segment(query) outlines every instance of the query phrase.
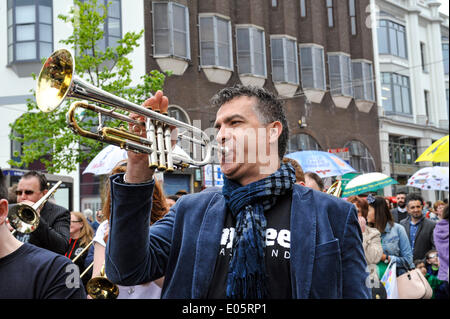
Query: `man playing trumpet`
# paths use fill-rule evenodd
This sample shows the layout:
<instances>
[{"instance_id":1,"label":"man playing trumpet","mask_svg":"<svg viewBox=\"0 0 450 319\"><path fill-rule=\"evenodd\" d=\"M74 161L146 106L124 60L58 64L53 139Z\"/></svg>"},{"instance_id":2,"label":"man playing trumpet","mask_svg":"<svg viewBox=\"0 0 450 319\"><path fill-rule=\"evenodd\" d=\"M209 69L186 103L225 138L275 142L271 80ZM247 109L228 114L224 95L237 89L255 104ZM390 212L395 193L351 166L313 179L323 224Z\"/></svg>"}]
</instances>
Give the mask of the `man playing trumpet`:
<instances>
[{"instance_id":1,"label":"man playing trumpet","mask_svg":"<svg viewBox=\"0 0 450 319\"><path fill-rule=\"evenodd\" d=\"M283 107L279 100L264 89L240 86L221 90L211 101L218 109L215 122L217 144L227 151L219 154L221 170L225 177L223 189L182 196L166 216L149 228L148 213L151 209L154 184L154 170L149 168L148 155L129 152L127 171L111 177L112 209L110 223L110 233L106 253L106 274L111 281L124 285L136 285L165 276L162 298L222 298L245 299L268 298L286 299L291 298L370 298L370 290L364 285L368 274L362 246L362 236L354 206L332 196L295 184L295 171L292 166L281 161L285 153L289 134ZM143 105L164 112L168 109L168 99L159 91ZM133 127L135 132L146 132L141 128ZM137 115L131 115L136 119L145 120Z\"/></svg>"}]
</instances>

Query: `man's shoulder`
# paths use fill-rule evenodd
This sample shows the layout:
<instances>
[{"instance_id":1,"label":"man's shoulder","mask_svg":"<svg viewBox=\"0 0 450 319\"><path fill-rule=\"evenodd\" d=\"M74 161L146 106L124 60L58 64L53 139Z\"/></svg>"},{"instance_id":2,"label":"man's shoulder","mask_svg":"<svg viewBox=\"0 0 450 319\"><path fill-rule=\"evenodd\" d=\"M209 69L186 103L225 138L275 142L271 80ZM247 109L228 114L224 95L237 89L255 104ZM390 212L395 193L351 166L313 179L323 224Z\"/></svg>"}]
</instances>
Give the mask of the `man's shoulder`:
<instances>
[{"instance_id":1,"label":"man's shoulder","mask_svg":"<svg viewBox=\"0 0 450 319\"><path fill-rule=\"evenodd\" d=\"M46 265L53 267L54 266L70 264L72 262L68 258L64 256L43 248L32 245L34 244L25 243L23 248L26 255L27 261L28 263L33 264L37 267L42 267Z\"/></svg>"},{"instance_id":2,"label":"man's shoulder","mask_svg":"<svg viewBox=\"0 0 450 319\"><path fill-rule=\"evenodd\" d=\"M431 229L435 229L433 228L435 227L437 223L436 222L424 217L423 219L424 225L425 226Z\"/></svg>"},{"instance_id":3,"label":"man's shoulder","mask_svg":"<svg viewBox=\"0 0 450 319\"><path fill-rule=\"evenodd\" d=\"M55 214L67 214L71 212L66 208L55 203L49 201L45 204L44 208L47 212L51 212Z\"/></svg>"}]
</instances>

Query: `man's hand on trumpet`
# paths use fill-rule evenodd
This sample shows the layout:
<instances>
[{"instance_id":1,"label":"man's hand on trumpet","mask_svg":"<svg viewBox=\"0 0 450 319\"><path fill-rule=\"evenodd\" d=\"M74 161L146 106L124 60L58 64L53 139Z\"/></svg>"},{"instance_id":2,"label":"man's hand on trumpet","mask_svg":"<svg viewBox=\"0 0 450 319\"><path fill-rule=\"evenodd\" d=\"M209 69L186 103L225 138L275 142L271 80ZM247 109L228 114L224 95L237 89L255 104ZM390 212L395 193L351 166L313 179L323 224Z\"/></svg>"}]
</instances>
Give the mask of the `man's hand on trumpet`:
<instances>
[{"instance_id":1,"label":"man's hand on trumpet","mask_svg":"<svg viewBox=\"0 0 450 319\"><path fill-rule=\"evenodd\" d=\"M142 183L153 179L154 169L149 168L149 158L148 154L137 153L132 151L128 151L128 159L127 170L125 178L127 183ZM168 98L164 96L162 91L158 90L154 96L146 100L142 105L145 107L161 113L167 113L168 107ZM140 125L130 124L129 129L131 132L145 138L147 137L145 124L146 122L146 117L131 112L130 117L143 123Z\"/></svg>"}]
</instances>

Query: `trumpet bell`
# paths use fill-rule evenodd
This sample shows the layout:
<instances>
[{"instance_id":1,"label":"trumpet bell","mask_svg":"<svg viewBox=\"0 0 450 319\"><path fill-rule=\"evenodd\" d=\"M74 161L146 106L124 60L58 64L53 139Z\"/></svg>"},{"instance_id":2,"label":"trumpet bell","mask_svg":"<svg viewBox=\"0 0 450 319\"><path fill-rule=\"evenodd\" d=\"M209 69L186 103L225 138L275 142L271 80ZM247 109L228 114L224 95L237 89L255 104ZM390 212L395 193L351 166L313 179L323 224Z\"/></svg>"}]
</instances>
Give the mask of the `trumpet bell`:
<instances>
[{"instance_id":1,"label":"trumpet bell","mask_svg":"<svg viewBox=\"0 0 450 319\"><path fill-rule=\"evenodd\" d=\"M21 203L16 204L11 206L8 212L8 219L11 226L16 230L21 233L27 234L32 232L38 227L40 219L35 210L31 206Z\"/></svg>"},{"instance_id":2,"label":"trumpet bell","mask_svg":"<svg viewBox=\"0 0 450 319\"><path fill-rule=\"evenodd\" d=\"M105 277L96 277L89 280L86 286L86 289L89 295L94 299L116 299L119 294L119 290L118 286L114 284Z\"/></svg>"},{"instance_id":3,"label":"trumpet bell","mask_svg":"<svg viewBox=\"0 0 450 319\"><path fill-rule=\"evenodd\" d=\"M73 55L66 49L56 50L47 60L42 68L37 82L36 101L41 111L46 112L50 112L56 109L63 102L71 88L73 79L73 74L75 65Z\"/></svg>"}]
</instances>

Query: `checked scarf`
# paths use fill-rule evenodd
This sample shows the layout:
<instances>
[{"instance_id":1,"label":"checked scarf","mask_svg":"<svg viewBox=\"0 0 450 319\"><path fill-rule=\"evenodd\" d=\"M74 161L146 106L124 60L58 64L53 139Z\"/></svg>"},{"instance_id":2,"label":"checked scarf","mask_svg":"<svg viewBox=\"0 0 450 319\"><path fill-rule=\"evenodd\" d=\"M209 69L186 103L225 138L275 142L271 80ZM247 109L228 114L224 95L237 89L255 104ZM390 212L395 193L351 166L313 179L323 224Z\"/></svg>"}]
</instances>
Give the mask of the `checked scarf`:
<instances>
[{"instance_id":1,"label":"checked scarf","mask_svg":"<svg viewBox=\"0 0 450 319\"><path fill-rule=\"evenodd\" d=\"M295 170L289 163L283 164L275 173L263 179L244 186L225 178L222 192L236 222L236 231L233 243L232 254L228 272L226 292L227 298L236 299L259 299L267 297L265 262L265 247L266 217L263 213L275 205L279 196L292 189L295 182Z\"/></svg>"}]
</instances>

